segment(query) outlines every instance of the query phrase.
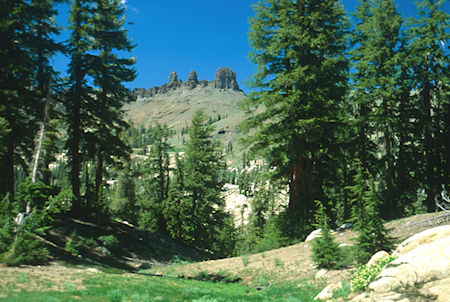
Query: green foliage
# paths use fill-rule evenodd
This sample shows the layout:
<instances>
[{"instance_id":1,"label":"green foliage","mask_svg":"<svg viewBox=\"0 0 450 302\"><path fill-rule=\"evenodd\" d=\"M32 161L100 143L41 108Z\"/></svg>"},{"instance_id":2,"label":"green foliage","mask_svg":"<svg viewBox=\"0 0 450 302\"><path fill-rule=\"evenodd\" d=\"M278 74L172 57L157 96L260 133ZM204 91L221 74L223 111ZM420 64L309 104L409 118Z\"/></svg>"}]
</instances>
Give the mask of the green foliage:
<instances>
[{"instance_id":1,"label":"green foliage","mask_svg":"<svg viewBox=\"0 0 450 302\"><path fill-rule=\"evenodd\" d=\"M81 247L81 237L77 234L76 229L72 234L70 238L66 243L65 246L65 250L69 253L74 256L79 256L80 251Z\"/></svg>"},{"instance_id":2,"label":"green foliage","mask_svg":"<svg viewBox=\"0 0 450 302\"><path fill-rule=\"evenodd\" d=\"M23 221L22 225L18 226L14 236L14 238L8 250L4 255L1 261L7 265L14 266L25 264L29 264L33 265L42 264L47 261L48 251L43 245L43 243L37 238L37 234L42 235L46 228L44 222L48 221L48 219L42 216L48 215L44 212L41 212L37 210L33 210Z\"/></svg>"},{"instance_id":3,"label":"green foliage","mask_svg":"<svg viewBox=\"0 0 450 302\"><path fill-rule=\"evenodd\" d=\"M247 255L242 255L241 258L242 262L244 266L248 266L248 265L250 262L249 256Z\"/></svg>"},{"instance_id":4,"label":"green foliage","mask_svg":"<svg viewBox=\"0 0 450 302\"><path fill-rule=\"evenodd\" d=\"M382 260L378 263L369 266L365 265L360 266L353 274L350 281L351 287L353 292L361 291L366 289L371 282L376 278L384 267L389 263L396 259L395 257L391 256Z\"/></svg>"},{"instance_id":5,"label":"green foliage","mask_svg":"<svg viewBox=\"0 0 450 302\"><path fill-rule=\"evenodd\" d=\"M42 210L51 196L56 195L55 188L52 187L41 182L33 182L28 178L19 185L18 191L16 197L21 211L23 212L28 204L31 208L36 208Z\"/></svg>"},{"instance_id":6,"label":"green foliage","mask_svg":"<svg viewBox=\"0 0 450 302\"><path fill-rule=\"evenodd\" d=\"M116 252L120 250L120 247L118 239L113 235L102 235L98 237L98 239L105 248L112 252Z\"/></svg>"},{"instance_id":7,"label":"green foliage","mask_svg":"<svg viewBox=\"0 0 450 302\"><path fill-rule=\"evenodd\" d=\"M163 213L164 209L165 201L168 197L169 193L170 175L170 162L169 151L172 147L168 141L171 135L171 131L168 126L157 123L153 130L154 140L150 153L144 164L142 171L142 176L143 182L142 191L139 195L139 205L141 209L139 220L139 224L142 228L154 231L166 232L167 228L165 218Z\"/></svg>"},{"instance_id":8,"label":"green foliage","mask_svg":"<svg viewBox=\"0 0 450 302\"><path fill-rule=\"evenodd\" d=\"M254 6L255 16L250 19L250 42L253 49L249 59L256 65L257 70L248 83L254 89L241 106L248 116L240 126L245 134L244 142L249 148L249 154L263 157L271 169L274 176L289 185L289 214L285 217L289 222L300 221L309 227L310 212L314 207L314 196L320 194L321 189L318 183L313 182L313 178L326 179L335 172L322 173L313 167L320 167L323 156L335 143L343 103L347 88L347 63L345 55L346 45L345 37L348 25L342 6L336 1L260 1Z\"/></svg>"},{"instance_id":9,"label":"green foliage","mask_svg":"<svg viewBox=\"0 0 450 302\"><path fill-rule=\"evenodd\" d=\"M274 216L265 223L263 231L260 238L257 238L255 243L251 250L254 253L258 253L267 251L279 248L286 245L288 243L287 238L284 237L278 223L279 222L278 217Z\"/></svg>"},{"instance_id":10,"label":"green foliage","mask_svg":"<svg viewBox=\"0 0 450 302\"><path fill-rule=\"evenodd\" d=\"M223 178L225 166L222 153L222 147L215 141L211 139L213 129L207 122L207 118L202 111L198 111L194 114L189 131L189 139L186 145L186 152L183 160L177 160L177 166L175 178L169 191L169 197L165 203L165 216L167 220L167 228L172 236L179 238L199 248L213 252L220 257L235 249L231 247L233 240L226 241L226 231L231 235L234 231L231 216L224 209L224 201L222 195ZM228 244L224 247L223 242Z\"/></svg>"},{"instance_id":11,"label":"green foliage","mask_svg":"<svg viewBox=\"0 0 450 302\"><path fill-rule=\"evenodd\" d=\"M133 278L126 274L110 274L102 273L77 276L83 280L83 288L78 289L71 283L66 283L65 291L50 291L46 288L42 289L16 292L13 285L11 292L5 292L7 301L68 301L81 297L86 301L107 301L117 299L124 301L149 301L153 300L168 301L193 301L199 299L203 301L281 301L312 301L321 290L316 284L303 280L292 282L285 281L280 284L274 284L259 291L254 288L240 285L231 277L228 282L226 273L220 273L214 276L205 272L198 277L203 281L177 278L154 277L136 274ZM23 278L28 282L38 282L35 276L28 275Z\"/></svg>"},{"instance_id":12,"label":"green foliage","mask_svg":"<svg viewBox=\"0 0 450 302\"><path fill-rule=\"evenodd\" d=\"M374 183L367 171L362 166L360 162L356 160L355 164L356 168L356 173L354 177L354 185L348 187L353 197L352 220L355 226L355 230L359 232L357 239L356 250L357 259L359 263L366 263L374 253L381 250L390 251L393 246L393 242L384 226L384 221L381 217L379 211L380 200L378 198Z\"/></svg>"},{"instance_id":13,"label":"green foliage","mask_svg":"<svg viewBox=\"0 0 450 302\"><path fill-rule=\"evenodd\" d=\"M329 219L325 212L324 206L320 201L316 201L318 209L315 216L317 222L316 227L320 228L321 232L320 236L314 239L312 243L312 258L314 262L318 268L335 269L339 268L342 264L343 255L341 249L338 244L334 239L331 234L329 224Z\"/></svg>"}]
</instances>

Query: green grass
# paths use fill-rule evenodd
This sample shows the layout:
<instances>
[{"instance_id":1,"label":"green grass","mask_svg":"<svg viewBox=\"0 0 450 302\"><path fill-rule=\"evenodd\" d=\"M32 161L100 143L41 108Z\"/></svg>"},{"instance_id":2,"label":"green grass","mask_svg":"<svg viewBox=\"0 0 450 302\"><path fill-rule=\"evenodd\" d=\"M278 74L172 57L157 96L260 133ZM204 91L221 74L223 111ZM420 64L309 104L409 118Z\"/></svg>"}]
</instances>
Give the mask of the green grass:
<instances>
[{"instance_id":1,"label":"green grass","mask_svg":"<svg viewBox=\"0 0 450 302\"><path fill-rule=\"evenodd\" d=\"M64 284L64 292L42 292L36 291L24 292L15 292L13 287L9 286L6 298L0 298L0 301L106 301L118 302L127 301L233 301L313 301L314 297L321 289L306 281L285 283L281 285L274 285L262 284L267 286L259 291L255 289L234 283L210 282L143 275L124 275L99 273L95 275L86 275L83 283L86 288L82 290L76 289L74 285L68 283Z\"/></svg>"}]
</instances>

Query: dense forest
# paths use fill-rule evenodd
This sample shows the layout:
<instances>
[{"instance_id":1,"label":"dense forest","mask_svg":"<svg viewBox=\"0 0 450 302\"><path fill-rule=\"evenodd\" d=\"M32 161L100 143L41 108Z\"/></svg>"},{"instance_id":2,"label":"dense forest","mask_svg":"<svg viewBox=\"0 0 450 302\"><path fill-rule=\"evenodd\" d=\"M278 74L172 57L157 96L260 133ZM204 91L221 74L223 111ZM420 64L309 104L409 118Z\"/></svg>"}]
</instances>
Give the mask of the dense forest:
<instances>
[{"instance_id":1,"label":"dense forest","mask_svg":"<svg viewBox=\"0 0 450 302\"><path fill-rule=\"evenodd\" d=\"M62 213L76 217L90 217L100 224L115 219L125 220L143 229L164 234L220 257L271 249L302 239L316 226L333 227L352 221L363 236L373 234L366 227L379 228L383 220L437 210L435 200L450 184L449 14L443 10L444 0L424 0L417 3L416 17L407 19L398 13L394 0L360 0L355 13L347 14L338 0L259 0L254 6L254 15L250 20L249 37L252 50L250 59L258 69L248 82L251 92L240 104L247 115L240 127L244 137L239 144L246 150L238 167L227 167L224 156L232 147L225 148L212 138L213 121L201 111L196 112L191 124L183 130L188 136L183 152L176 152L168 141L175 133L169 126L160 124L147 128L125 123L123 106L136 98L125 85L136 77L132 44L125 29L125 9L120 0L70 0L69 40L59 42L60 25L55 23L56 7L62 0L0 0L0 172L0 260L10 264L41 262L47 254L33 234L43 234L51 225L53 216ZM225 210L223 187L226 182L239 184L241 191L253 199L248 225L235 225L233 216ZM49 62L57 52L68 56L67 76L60 76ZM276 203L281 191L288 191L288 206L279 210ZM380 237L367 239L377 244L387 245L381 232ZM141 148L141 157L136 156L135 148Z\"/></svg>"}]
</instances>

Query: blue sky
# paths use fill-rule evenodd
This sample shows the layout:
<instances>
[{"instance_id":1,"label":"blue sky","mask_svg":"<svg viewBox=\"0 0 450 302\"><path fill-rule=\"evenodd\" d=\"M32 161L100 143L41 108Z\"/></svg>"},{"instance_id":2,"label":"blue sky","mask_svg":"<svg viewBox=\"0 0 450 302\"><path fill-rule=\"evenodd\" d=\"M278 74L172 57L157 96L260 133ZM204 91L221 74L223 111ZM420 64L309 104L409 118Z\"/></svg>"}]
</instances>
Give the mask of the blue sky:
<instances>
[{"instance_id":1,"label":"blue sky","mask_svg":"<svg viewBox=\"0 0 450 302\"><path fill-rule=\"evenodd\" d=\"M238 81L242 89L247 90L244 83L256 69L248 60L248 54L250 50L247 33L248 29L248 20L253 14L252 5L258 0L122 0L127 9L127 16L129 36L137 46L130 55L137 58L136 70L139 76L131 83L125 84L131 88L146 88L167 83L170 72L175 71L184 82L190 70L195 70L198 74L199 79L213 80L216 70L220 67L231 67L237 74ZM415 15L415 6L412 0L396 0L398 10L405 16ZM66 70L67 60L59 56L54 59L56 69L60 71ZM359 0L343 0L344 7L348 12L352 12ZM57 19L64 27L68 8L60 7L61 12ZM450 2L446 2L445 9L450 9ZM68 34L64 33L62 39Z\"/></svg>"}]
</instances>

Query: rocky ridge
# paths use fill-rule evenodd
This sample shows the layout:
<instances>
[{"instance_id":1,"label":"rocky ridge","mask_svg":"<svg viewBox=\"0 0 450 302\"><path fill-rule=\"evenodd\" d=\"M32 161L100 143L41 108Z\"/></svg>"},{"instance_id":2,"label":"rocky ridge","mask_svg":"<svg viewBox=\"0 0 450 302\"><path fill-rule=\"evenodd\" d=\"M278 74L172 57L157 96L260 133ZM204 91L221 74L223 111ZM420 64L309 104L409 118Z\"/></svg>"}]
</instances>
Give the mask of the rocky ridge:
<instances>
[{"instance_id":1,"label":"rocky ridge","mask_svg":"<svg viewBox=\"0 0 450 302\"><path fill-rule=\"evenodd\" d=\"M179 88L195 89L197 86L204 87L212 87L218 89L229 89L235 91L241 91L236 78L236 74L231 68L221 67L216 72L215 79L211 81L203 80L199 81L197 72L193 70L189 74L186 82L183 82L175 71L171 72L168 83L159 86L155 86L148 89L142 88L136 88L134 92L138 99L147 99L173 91Z\"/></svg>"}]
</instances>

